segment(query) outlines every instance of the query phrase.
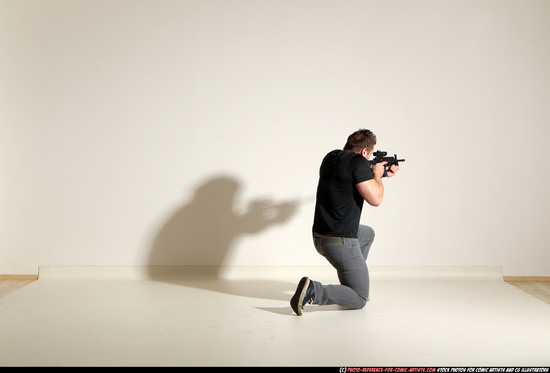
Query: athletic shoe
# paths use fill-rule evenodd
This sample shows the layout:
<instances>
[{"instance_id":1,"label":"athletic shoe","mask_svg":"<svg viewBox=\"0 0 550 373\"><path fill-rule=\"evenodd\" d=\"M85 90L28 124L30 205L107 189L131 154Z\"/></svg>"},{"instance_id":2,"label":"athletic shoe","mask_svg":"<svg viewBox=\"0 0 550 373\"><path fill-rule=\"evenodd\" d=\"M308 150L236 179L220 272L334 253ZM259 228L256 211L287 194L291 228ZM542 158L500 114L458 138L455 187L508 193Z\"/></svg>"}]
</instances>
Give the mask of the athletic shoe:
<instances>
[{"instance_id":1,"label":"athletic shoe","mask_svg":"<svg viewBox=\"0 0 550 373\"><path fill-rule=\"evenodd\" d=\"M313 284L308 277L303 277L300 281L298 285L295 293L290 302L291 307L296 314L300 316L302 315L302 311L305 304L310 304L314 301L315 297L314 288Z\"/></svg>"}]
</instances>

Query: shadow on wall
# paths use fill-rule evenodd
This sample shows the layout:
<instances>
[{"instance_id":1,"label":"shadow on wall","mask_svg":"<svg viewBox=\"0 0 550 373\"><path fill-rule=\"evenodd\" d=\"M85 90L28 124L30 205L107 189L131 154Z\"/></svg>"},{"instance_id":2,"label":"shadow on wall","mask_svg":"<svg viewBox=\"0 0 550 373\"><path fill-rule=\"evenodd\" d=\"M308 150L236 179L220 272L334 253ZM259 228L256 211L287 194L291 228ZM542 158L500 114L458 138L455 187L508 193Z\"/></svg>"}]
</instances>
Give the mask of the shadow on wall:
<instances>
[{"instance_id":1,"label":"shadow on wall","mask_svg":"<svg viewBox=\"0 0 550 373\"><path fill-rule=\"evenodd\" d=\"M270 227L288 221L297 209L298 201L274 202L268 199L258 199L250 201L244 211L240 212L236 210L236 198L241 185L236 179L228 176L217 176L200 185L189 202L176 210L164 223L153 240L149 260L149 277L154 280L202 288L234 294L256 297L265 297L265 292L280 292L288 290L288 284L277 284L271 281L263 284L263 295L258 293L258 281L250 282L221 280L219 270L233 249L235 239L242 234L256 234ZM163 266L176 266L168 270Z\"/></svg>"}]
</instances>

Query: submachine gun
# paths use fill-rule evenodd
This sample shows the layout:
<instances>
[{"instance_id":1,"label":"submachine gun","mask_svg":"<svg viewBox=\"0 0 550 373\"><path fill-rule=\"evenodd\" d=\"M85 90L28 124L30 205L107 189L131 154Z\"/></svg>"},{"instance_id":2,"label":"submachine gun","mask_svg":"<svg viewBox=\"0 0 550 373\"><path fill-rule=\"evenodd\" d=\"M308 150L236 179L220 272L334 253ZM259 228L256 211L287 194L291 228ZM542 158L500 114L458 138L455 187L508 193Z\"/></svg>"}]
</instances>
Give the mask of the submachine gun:
<instances>
[{"instance_id":1,"label":"submachine gun","mask_svg":"<svg viewBox=\"0 0 550 373\"><path fill-rule=\"evenodd\" d=\"M374 158L372 160L368 160L371 165L374 165L381 162L387 162L387 163L384 168L384 170L383 177L387 177L387 169L393 165L399 165L399 162L403 162L406 160L404 159L398 159L396 154L395 153L393 157L391 156L387 156L387 152L378 150L379 151L374 152L373 154Z\"/></svg>"}]
</instances>

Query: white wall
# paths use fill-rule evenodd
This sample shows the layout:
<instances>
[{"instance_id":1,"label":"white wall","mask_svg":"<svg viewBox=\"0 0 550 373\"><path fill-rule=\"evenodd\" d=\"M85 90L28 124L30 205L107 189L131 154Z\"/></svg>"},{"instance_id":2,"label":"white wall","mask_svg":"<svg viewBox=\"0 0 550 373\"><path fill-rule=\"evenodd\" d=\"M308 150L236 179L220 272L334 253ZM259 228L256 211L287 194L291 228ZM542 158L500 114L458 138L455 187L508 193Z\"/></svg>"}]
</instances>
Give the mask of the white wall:
<instances>
[{"instance_id":1,"label":"white wall","mask_svg":"<svg viewBox=\"0 0 550 373\"><path fill-rule=\"evenodd\" d=\"M406 158L398 177L386 181L386 201L378 208L365 208L363 222L374 227L378 236L369 261L371 265L416 265L503 266L505 275L550 275L549 225L550 217L550 169L546 146L550 133L550 2L546 0L397 1L247 0L5 0L0 2L0 204L0 273L36 273L39 265L236 264L249 265L301 265L326 263L314 252L310 235L318 167L326 151L342 147L348 134L361 127L372 128L378 136L378 147ZM262 198L284 206L284 215L262 210Z\"/></svg>"}]
</instances>

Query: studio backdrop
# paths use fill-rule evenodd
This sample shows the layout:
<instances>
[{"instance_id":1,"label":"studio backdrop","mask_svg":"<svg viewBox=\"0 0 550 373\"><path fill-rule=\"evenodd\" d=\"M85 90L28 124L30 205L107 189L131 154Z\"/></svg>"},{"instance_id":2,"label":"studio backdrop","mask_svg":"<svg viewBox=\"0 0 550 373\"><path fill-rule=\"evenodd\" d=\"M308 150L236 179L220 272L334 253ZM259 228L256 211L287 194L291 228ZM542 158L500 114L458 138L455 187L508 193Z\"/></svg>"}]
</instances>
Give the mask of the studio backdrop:
<instances>
[{"instance_id":1,"label":"studio backdrop","mask_svg":"<svg viewBox=\"0 0 550 373\"><path fill-rule=\"evenodd\" d=\"M361 222L375 228L376 238L369 261L372 266L502 266L506 275L550 276L550 169L547 152L550 135L550 2L546 0L276 0L4 0L0 2L0 274L36 274L40 265L326 265L314 248L310 237L319 165L327 151L342 148L348 135L359 128L370 128L378 136L377 148L406 159L396 177L385 181L385 201L377 208L365 205Z\"/></svg>"}]
</instances>

